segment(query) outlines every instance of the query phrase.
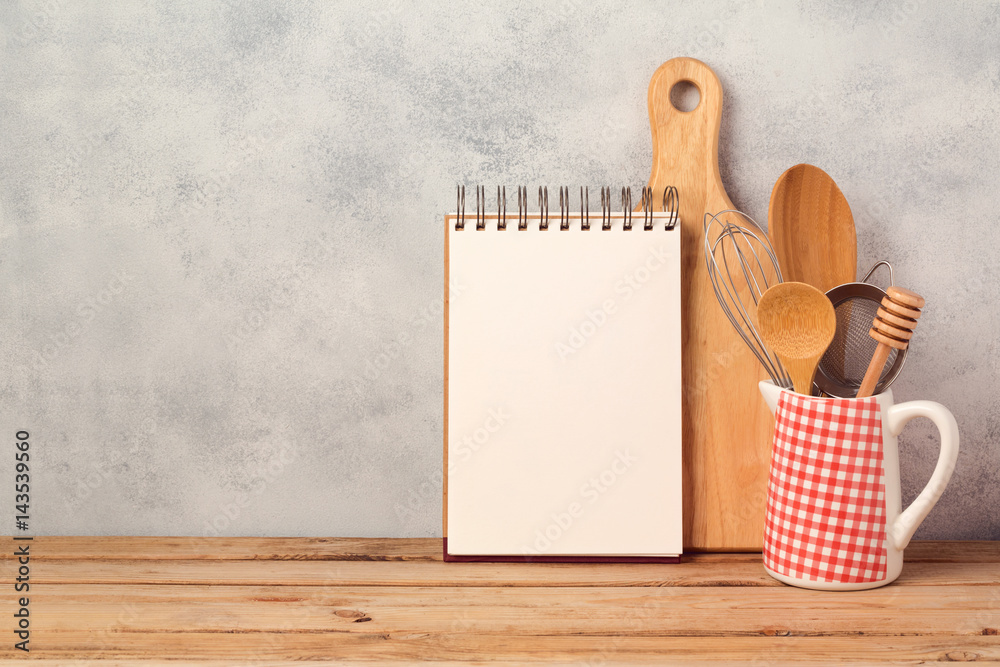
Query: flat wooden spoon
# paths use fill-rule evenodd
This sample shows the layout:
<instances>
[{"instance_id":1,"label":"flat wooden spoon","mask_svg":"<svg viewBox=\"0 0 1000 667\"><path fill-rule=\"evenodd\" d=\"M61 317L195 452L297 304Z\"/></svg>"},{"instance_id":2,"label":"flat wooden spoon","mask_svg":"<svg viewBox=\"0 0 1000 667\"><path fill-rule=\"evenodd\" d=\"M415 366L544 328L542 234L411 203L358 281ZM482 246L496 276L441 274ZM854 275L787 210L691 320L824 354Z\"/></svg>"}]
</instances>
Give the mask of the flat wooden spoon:
<instances>
[{"instance_id":1,"label":"flat wooden spoon","mask_svg":"<svg viewBox=\"0 0 1000 667\"><path fill-rule=\"evenodd\" d=\"M795 392L811 396L814 375L820 360L833 339L836 329L836 317L833 305L826 295L811 285L799 282L785 282L774 285L762 295L757 308L758 331L764 343L779 359L792 380Z\"/></svg>"},{"instance_id":2,"label":"flat wooden spoon","mask_svg":"<svg viewBox=\"0 0 1000 667\"><path fill-rule=\"evenodd\" d=\"M768 217L768 233L777 256L784 280L807 283L824 292L838 285L857 281L857 248L856 233L852 214L846 199L832 178L819 168L806 164L799 164L785 171L777 180L771 194Z\"/></svg>"}]
</instances>

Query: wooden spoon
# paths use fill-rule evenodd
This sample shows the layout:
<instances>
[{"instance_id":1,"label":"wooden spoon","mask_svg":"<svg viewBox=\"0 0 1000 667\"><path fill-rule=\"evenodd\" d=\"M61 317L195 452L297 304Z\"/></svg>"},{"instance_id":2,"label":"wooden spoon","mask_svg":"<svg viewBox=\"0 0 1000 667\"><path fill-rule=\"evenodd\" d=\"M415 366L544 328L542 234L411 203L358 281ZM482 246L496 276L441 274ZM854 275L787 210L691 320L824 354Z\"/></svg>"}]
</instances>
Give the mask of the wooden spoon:
<instances>
[{"instance_id":1,"label":"wooden spoon","mask_svg":"<svg viewBox=\"0 0 1000 667\"><path fill-rule=\"evenodd\" d=\"M846 199L832 178L819 168L806 164L799 164L785 171L775 184L770 198L768 232L785 280L806 283L824 292L842 284L857 281L857 242L853 217Z\"/></svg>"},{"instance_id":2,"label":"wooden spoon","mask_svg":"<svg viewBox=\"0 0 1000 667\"><path fill-rule=\"evenodd\" d=\"M757 315L759 333L765 345L776 354L791 378L796 392L811 396L813 380L818 363L833 339L836 329L836 317L833 305L826 295L811 285L799 282L785 282L774 285L763 294L758 304Z\"/></svg>"}]
</instances>

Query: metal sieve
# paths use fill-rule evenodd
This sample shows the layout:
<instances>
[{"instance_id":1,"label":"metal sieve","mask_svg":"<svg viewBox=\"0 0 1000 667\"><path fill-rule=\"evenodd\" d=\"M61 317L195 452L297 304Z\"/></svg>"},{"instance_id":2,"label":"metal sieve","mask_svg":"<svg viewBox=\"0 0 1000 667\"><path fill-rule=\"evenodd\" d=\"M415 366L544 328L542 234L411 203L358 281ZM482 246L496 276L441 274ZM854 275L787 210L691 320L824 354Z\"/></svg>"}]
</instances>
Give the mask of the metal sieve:
<instances>
[{"instance_id":1,"label":"metal sieve","mask_svg":"<svg viewBox=\"0 0 1000 667\"><path fill-rule=\"evenodd\" d=\"M860 282L843 284L833 288L826 293L834 306L837 322L836 332L833 340L820 362L814 381L820 391L831 396L843 398L854 398L857 393L878 344L868 333L886 292L868 281L879 266L885 266L889 272L889 285L893 284L892 267L887 261L878 261ZM907 352L893 349L887 360L875 389L874 394L881 393L894 381L901 369Z\"/></svg>"}]
</instances>

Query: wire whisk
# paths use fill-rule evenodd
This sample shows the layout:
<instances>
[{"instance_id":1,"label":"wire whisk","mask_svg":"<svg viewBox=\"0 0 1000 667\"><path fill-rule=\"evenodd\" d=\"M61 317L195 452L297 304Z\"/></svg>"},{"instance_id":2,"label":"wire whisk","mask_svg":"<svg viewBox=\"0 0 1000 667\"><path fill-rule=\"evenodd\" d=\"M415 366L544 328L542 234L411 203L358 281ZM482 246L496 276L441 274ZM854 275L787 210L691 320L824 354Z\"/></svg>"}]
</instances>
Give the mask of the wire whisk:
<instances>
[{"instance_id":1,"label":"wire whisk","mask_svg":"<svg viewBox=\"0 0 1000 667\"><path fill-rule=\"evenodd\" d=\"M724 210L715 214L706 213L704 223L706 263L714 292L729 321L777 385L788 388L792 386L791 379L776 356L765 346L757 330L757 305L763 293L771 286L783 281L776 254L760 225L747 215L737 210Z\"/></svg>"}]
</instances>

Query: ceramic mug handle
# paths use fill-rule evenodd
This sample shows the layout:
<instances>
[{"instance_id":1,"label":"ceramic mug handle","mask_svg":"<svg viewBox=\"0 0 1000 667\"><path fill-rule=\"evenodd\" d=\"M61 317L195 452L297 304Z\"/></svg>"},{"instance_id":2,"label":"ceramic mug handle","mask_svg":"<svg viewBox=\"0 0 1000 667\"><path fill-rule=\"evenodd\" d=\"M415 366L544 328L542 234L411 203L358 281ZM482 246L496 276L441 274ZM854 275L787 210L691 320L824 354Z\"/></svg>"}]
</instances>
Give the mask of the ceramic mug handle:
<instances>
[{"instance_id":1,"label":"ceramic mug handle","mask_svg":"<svg viewBox=\"0 0 1000 667\"><path fill-rule=\"evenodd\" d=\"M890 407L887 412L887 427L893 436L898 436L907 422L916 417L928 417L938 427L941 439L941 449L935 469L928 483L911 505L897 517L890 530L890 536L896 549L903 550L908 544L917 528L934 506L948 484L956 464L959 447L959 432L957 423L951 412L941 404L930 401L910 401Z\"/></svg>"}]
</instances>

